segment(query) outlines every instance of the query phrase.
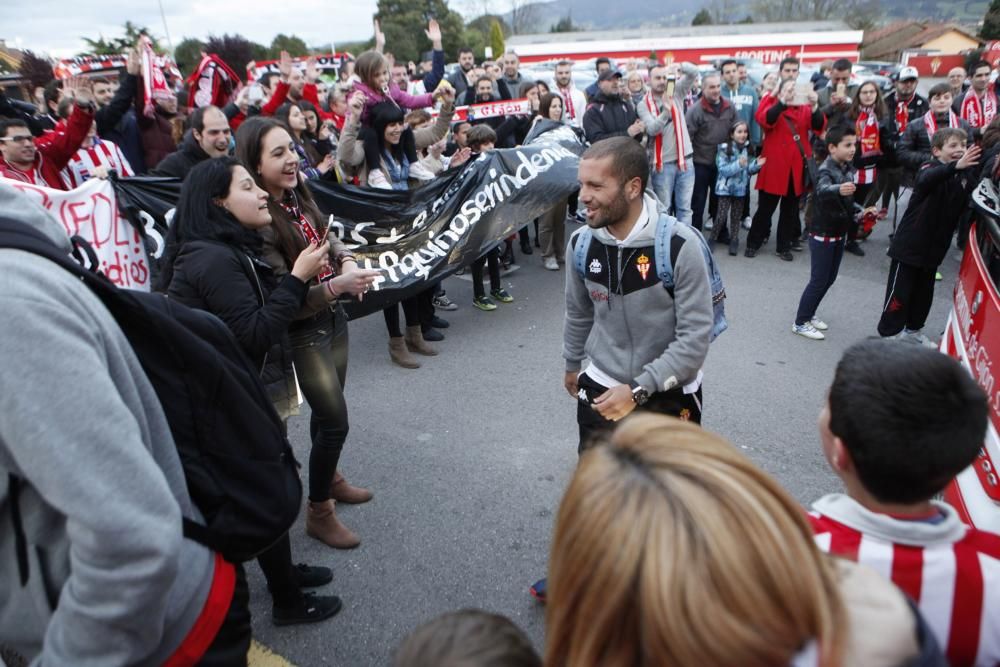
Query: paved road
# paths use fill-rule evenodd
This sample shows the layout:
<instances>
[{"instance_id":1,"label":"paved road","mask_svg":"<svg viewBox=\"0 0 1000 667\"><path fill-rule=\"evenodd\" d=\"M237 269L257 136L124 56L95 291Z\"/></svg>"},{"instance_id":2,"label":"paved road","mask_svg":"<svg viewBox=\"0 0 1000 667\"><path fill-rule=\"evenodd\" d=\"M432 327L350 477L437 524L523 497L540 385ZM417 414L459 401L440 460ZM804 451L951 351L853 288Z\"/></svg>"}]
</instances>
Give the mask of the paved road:
<instances>
[{"instance_id":1,"label":"paved road","mask_svg":"<svg viewBox=\"0 0 1000 667\"><path fill-rule=\"evenodd\" d=\"M341 466L351 479L374 488L377 497L367 505L342 509L342 517L364 538L361 547L351 552L333 551L306 537L301 522L291 531L295 560L332 566L336 577L327 589L344 597L345 609L331 622L280 630L270 624L269 599L257 565L249 565L256 638L297 665L383 666L397 642L419 623L445 611L477 606L512 617L541 647L543 640L543 611L526 592L530 583L544 572L555 508L576 462L575 403L562 390L561 340L564 274L544 271L536 252L504 279L516 302L485 314L471 307L471 283L458 277L445 282L448 292L462 307L447 316L452 325L438 355L418 370L405 370L390 364L383 318L374 316L351 324L351 357L348 386L352 428ZM773 255L773 243L754 259L719 257L728 295L729 330L712 345L705 371L705 426L726 436L805 503L839 487L821 456L814 422L839 355L852 342L875 333L889 263L885 255L890 224L886 221L865 245L867 257L845 256L840 277L819 313L831 326L827 341L809 341L790 333L797 302L808 275L808 250L789 264ZM958 263L949 255L926 332L935 336L942 332ZM307 419L299 417L290 422L291 439L301 460L307 460Z\"/></svg>"}]
</instances>

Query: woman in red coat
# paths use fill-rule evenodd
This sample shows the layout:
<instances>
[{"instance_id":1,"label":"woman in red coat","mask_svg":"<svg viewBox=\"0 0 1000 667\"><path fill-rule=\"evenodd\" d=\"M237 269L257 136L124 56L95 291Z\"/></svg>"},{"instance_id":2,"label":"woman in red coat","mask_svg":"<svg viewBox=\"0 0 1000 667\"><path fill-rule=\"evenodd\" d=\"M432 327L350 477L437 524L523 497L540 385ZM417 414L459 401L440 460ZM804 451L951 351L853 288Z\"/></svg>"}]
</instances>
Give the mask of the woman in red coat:
<instances>
[{"instance_id":1,"label":"woman in red coat","mask_svg":"<svg viewBox=\"0 0 1000 667\"><path fill-rule=\"evenodd\" d=\"M776 208L780 207L776 247L778 256L787 261L793 260L791 249L800 237L799 201L805 190L803 180L803 159L794 137L797 133L806 157L812 154L808 135L810 128L818 134L823 132L827 120L819 109L816 92L809 91L809 105L794 105L796 79L785 79L780 84L776 95L770 95L762 99L755 117L765 132L761 155L766 161L757 178L756 187L759 191L758 206L748 238L744 257L753 258L771 231L771 219Z\"/></svg>"}]
</instances>

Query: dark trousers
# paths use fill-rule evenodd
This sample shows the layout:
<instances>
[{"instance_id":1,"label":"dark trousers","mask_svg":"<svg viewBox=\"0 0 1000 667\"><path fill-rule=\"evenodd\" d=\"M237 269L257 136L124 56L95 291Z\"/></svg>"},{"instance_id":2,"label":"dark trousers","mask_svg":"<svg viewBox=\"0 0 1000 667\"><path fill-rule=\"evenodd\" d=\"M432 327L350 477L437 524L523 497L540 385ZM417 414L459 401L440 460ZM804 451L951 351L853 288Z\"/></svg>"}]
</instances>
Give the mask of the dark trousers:
<instances>
[{"instance_id":1,"label":"dark trousers","mask_svg":"<svg viewBox=\"0 0 1000 667\"><path fill-rule=\"evenodd\" d=\"M266 551L257 556L257 560L266 579L268 589L276 606L283 607L293 606L301 599L302 595L293 564L289 537L287 533L280 540Z\"/></svg>"},{"instance_id":2,"label":"dark trousers","mask_svg":"<svg viewBox=\"0 0 1000 667\"><path fill-rule=\"evenodd\" d=\"M771 220L775 210L780 205L776 246L777 252L784 252L790 250L792 243L801 237L801 225L799 217L799 197L795 195L793 187L790 182L788 193L784 197L763 191L758 191L758 208L754 214L751 229L748 236L747 245L755 250L760 248L766 238L770 236L771 230Z\"/></svg>"},{"instance_id":3,"label":"dark trousers","mask_svg":"<svg viewBox=\"0 0 1000 667\"><path fill-rule=\"evenodd\" d=\"M616 426L615 422L606 419L591 407L591 402L605 392L607 388L595 382L584 373L579 376L578 387L586 392L589 401L578 400L577 417L579 432L578 454L597 443L602 437L606 437ZM676 387L672 390L651 394L645 405L636 409L667 415L700 424L702 416L702 391L701 387L693 394L684 394L681 387Z\"/></svg>"},{"instance_id":4,"label":"dark trousers","mask_svg":"<svg viewBox=\"0 0 1000 667\"><path fill-rule=\"evenodd\" d=\"M809 239L811 263L810 279L801 296L795 321L799 325L809 322L815 315L819 304L836 280L844 251L844 241L829 242L819 241L814 238Z\"/></svg>"},{"instance_id":5,"label":"dark trousers","mask_svg":"<svg viewBox=\"0 0 1000 667\"><path fill-rule=\"evenodd\" d=\"M400 326L399 310L401 305L403 311L407 327L416 326L421 323L418 302L416 296L404 299L398 304L394 304L383 309L384 318L389 336L398 338L403 336Z\"/></svg>"},{"instance_id":6,"label":"dark trousers","mask_svg":"<svg viewBox=\"0 0 1000 667\"><path fill-rule=\"evenodd\" d=\"M474 295L477 298L485 296L483 281L483 272L484 264L488 264L489 275L491 286L491 291L501 289L501 283L499 261L499 249L493 248L484 255L473 262L471 266Z\"/></svg>"},{"instance_id":7,"label":"dark trousers","mask_svg":"<svg viewBox=\"0 0 1000 667\"><path fill-rule=\"evenodd\" d=\"M236 572L235 586L231 602L223 623L212 642L198 663L199 667L245 667L247 663L247 655L251 642L251 616L248 605L249 591L245 574L242 564L238 563L234 565Z\"/></svg>"},{"instance_id":8,"label":"dark trousers","mask_svg":"<svg viewBox=\"0 0 1000 667\"><path fill-rule=\"evenodd\" d=\"M290 334L299 385L312 411L310 426L312 446L309 459L309 499L314 502L323 502L329 499L329 490L349 429L347 406L344 394L348 357L348 336L346 316L339 306L336 313L325 312L318 317L293 325Z\"/></svg>"},{"instance_id":9,"label":"dark trousers","mask_svg":"<svg viewBox=\"0 0 1000 667\"><path fill-rule=\"evenodd\" d=\"M893 259L890 266L883 311L878 326L878 333L884 337L896 335L905 329L917 331L923 328L932 305L936 269L908 265Z\"/></svg>"},{"instance_id":10,"label":"dark trousers","mask_svg":"<svg viewBox=\"0 0 1000 667\"><path fill-rule=\"evenodd\" d=\"M717 169L715 165L704 165L695 163L695 180L694 189L692 195L691 205L693 213L692 222L693 226L701 231L705 208L709 198L709 193L714 191L714 187L717 176Z\"/></svg>"},{"instance_id":11,"label":"dark trousers","mask_svg":"<svg viewBox=\"0 0 1000 667\"><path fill-rule=\"evenodd\" d=\"M744 197L735 197L723 196L718 198L718 207L710 237L715 241L725 237L724 233L727 223L730 239L738 239L743 212Z\"/></svg>"}]
</instances>

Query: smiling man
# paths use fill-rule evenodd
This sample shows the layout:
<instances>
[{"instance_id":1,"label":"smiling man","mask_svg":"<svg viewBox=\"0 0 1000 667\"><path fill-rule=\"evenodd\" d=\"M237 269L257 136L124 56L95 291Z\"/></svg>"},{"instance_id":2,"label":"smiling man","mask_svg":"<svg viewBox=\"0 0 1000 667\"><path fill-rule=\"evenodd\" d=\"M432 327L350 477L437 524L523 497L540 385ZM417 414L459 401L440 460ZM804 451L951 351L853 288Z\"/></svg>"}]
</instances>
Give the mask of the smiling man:
<instances>
[{"instance_id":1,"label":"smiling man","mask_svg":"<svg viewBox=\"0 0 1000 667\"><path fill-rule=\"evenodd\" d=\"M228 155L230 150L231 130L226 116L217 106L206 106L195 110L190 117L191 130L186 134L180 149L169 155L149 173L156 176L171 176L183 179L192 168L204 160Z\"/></svg>"}]
</instances>

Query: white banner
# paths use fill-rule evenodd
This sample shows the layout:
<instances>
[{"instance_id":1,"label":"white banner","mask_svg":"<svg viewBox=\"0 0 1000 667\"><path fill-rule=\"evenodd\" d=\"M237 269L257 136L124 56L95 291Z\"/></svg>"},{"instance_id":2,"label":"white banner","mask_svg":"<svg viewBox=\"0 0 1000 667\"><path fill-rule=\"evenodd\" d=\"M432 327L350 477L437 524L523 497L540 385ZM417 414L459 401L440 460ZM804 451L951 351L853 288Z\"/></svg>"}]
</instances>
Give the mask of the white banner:
<instances>
[{"instance_id":1,"label":"white banner","mask_svg":"<svg viewBox=\"0 0 1000 667\"><path fill-rule=\"evenodd\" d=\"M0 177L0 182L24 192L33 198L62 224L68 236L80 236L92 246L98 258L100 270L113 282L120 287L145 291L150 291L150 265L140 234L119 211L113 186L109 181L92 178L73 191L61 191Z\"/></svg>"}]
</instances>

